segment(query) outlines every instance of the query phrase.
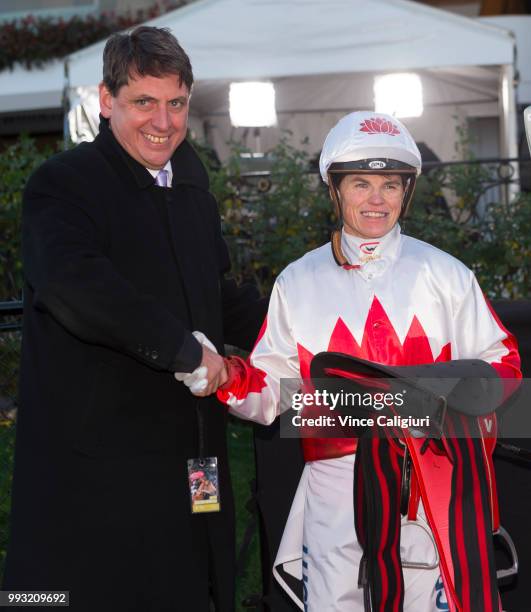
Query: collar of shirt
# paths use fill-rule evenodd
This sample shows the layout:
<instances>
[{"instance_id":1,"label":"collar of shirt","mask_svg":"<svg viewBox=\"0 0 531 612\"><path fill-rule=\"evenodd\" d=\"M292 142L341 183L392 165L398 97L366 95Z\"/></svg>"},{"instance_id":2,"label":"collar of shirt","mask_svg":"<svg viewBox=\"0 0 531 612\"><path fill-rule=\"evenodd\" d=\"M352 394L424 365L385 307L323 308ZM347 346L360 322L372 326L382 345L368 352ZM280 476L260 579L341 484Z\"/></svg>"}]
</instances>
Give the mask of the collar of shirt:
<instances>
[{"instance_id":1,"label":"collar of shirt","mask_svg":"<svg viewBox=\"0 0 531 612\"><path fill-rule=\"evenodd\" d=\"M162 169L166 170L168 173L168 187L171 187L172 184L173 174L172 168L170 159ZM146 168L151 175L156 179L158 172L161 170L157 169L153 170L154 169Z\"/></svg>"},{"instance_id":2,"label":"collar of shirt","mask_svg":"<svg viewBox=\"0 0 531 612\"><path fill-rule=\"evenodd\" d=\"M396 224L391 231L382 237L373 239L363 238L346 233L343 227L342 231L341 244L343 252L351 265L360 266L358 270L363 277L371 278L382 274L397 257L399 252L401 237L401 229L399 224Z\"/></svg>"}]
</instances>

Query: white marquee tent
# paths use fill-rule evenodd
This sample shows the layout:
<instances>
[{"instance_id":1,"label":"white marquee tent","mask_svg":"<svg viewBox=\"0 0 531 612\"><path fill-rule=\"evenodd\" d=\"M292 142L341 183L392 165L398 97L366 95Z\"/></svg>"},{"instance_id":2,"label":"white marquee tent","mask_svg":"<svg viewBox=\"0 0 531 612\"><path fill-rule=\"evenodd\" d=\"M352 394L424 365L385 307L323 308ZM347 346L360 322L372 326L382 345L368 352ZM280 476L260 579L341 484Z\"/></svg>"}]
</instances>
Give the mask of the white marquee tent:
<instances>
[{"instance_id":1,"label":"white marquee tent","mask_svg":"<svg viewBox=\"0 0 531 612\"><path fill-rule=\"evenodd\" d=\"M36 68L29 70L17 64L13 69L0 72L0 113L20 111L30 111L39 109L56 108L61 107L62 92L64 80L64 67L63 62L57 60L49 63L42 69Z\"/></svg>"},{"instance_id":2,"label":"white marquee tent","mask_svg":"<svg viewBox=\"0 0 531 612\"><path fill-rule=\"evenodd\" d=\"M506 30L406 0L201 0L192 4L150 21L150 25L170 27L192 59L196 81L191 106L192 126L199 135L206 135L222 156L226 153L225 144L228 139L241 137L243 128L231 129L228 113L228 89L230 81L269 80L275 84L278 128L262 129L262 146L266 148L277 141L280 127L292 130L295 142L309 136L309 148L313 153L319 149L325 134L338 117L350 110L373 107L373 76L377 74L400 71L416 71L423 82L425 111L422 117L406 121L417 139L425 142L443 159L450 159L454 151L455 136L454 125L470 117L501 115L501 155L516 156L516 129L513 82L514 38ZM69 78L72 91L96 84L101 76L103 41L69 57Z\"/></svg>"},{"instance_id":3,"label":"white marquee tent","mask_svg":"<svg viewBox=\"0 0 531 612\"><path fill-rule=\"evenodd\" d=\"M405 120L416 138L425 142L444 160L453 158L455 138L454 125L471 117L500 117L501 135L500 155L516 156L516 125L514 113L514 38L509 32L499 27L405 0L209 0L199 1L150 21L151 25L170 27L192 58L196 80L192 101L192 126L199 136L207 136L222 156L227 152L225 142L231 137L241 139L243 128L231 128L228 116L228 88L231 81L265 79L275 84L278 127L262 129L262 147L267 148L278 140L280 128L291 129L296 143L307 135L311 152L318 151L326 133L339 116L350 110L373 107L373 77L378 74L400 71L413 71L419 74L423 83L425 113L419 118ZM34 108L42 101L60 101L63 82L61 65L54 63L39 75L30 76L22 87L18 71L0 73L0 111ZM83 100L85 110L90 108L90 93L101 78L102 41L67 58L71 100ZM84 108L78 107L78 118Z\"/></svg>"}]
</instances>

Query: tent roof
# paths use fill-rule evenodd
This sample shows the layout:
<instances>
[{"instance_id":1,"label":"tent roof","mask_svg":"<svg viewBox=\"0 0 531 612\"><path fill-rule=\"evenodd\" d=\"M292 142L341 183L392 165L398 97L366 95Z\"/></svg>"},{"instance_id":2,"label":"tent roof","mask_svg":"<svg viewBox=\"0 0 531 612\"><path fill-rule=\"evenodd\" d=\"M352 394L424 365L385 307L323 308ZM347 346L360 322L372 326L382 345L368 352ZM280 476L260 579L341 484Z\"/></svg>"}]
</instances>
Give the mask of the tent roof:
<instances>
[{"instance_id":1,"label":"tent roof","mask_svg":"<svg viewBox=\"0 0 531 612\"><path fill-rule=\"evenodd\" d=\"M170 27L192 59L196 80L239 80L325 74L468 66L485 66L512 63L514 40L510 33L502 29L408 0L239 0L200 0L190 5L178 9L150 21L149 25ZM101 78L102 52L105 42L100 42L70 56L70 81L72 87L97 83Z\"/></svg>"},{"instance_id":2,"label":"tent roof","mask_svg":"<svg viewBox=\"0 0 531 612\"><path fill-rule=\"evenodd\" d=\"M64 82L64 63L57 60L47 63L42 69L36 68L29 71L20 65L16 65L12 70L3 70L0 74L0 113L5 112L21 111L60 107L62 102L62 89Z\"/></svg>"},{"instance_id":3,"label":"tent roof","mask_svg":"<svg viewBox=\"0 0 531 612\"><path fill-rule=\"evenodd\" d=\"M310 108L344 108L344 102L337 94L337 74L357 73L359 81L363 73L402 70L424 70L424 80L431 73L441 85L432 91L434 100L452 102L495 99L497 76L493 66L513 62L513 37L508 31L496 26L406 0L245 0L200 0L147 22L152 25L170 27L192 58L197 85L193 100L194 112L225 112L227 92L221 86L232 80L270 78L292 91L286 104L278 95L279 110ZM0 113L60 107L64 80L62 61L54 61L40 69L26 70L20 66L0 73ZM101 80L103 41L69 56L71 87L96 84ZM313 82L318 75L328 75L328 80L313 87L313 100L307 99L307 87L300 88L301 80ZM347 108L352 108L354 98L350 92ZM372 105L372 99L358 102L362 106ZM354 88L360 98L359 83ZM526 26L515 17L516 25ZM363 87L370 94L371 85Z\"/></svg>"}]
</instances>

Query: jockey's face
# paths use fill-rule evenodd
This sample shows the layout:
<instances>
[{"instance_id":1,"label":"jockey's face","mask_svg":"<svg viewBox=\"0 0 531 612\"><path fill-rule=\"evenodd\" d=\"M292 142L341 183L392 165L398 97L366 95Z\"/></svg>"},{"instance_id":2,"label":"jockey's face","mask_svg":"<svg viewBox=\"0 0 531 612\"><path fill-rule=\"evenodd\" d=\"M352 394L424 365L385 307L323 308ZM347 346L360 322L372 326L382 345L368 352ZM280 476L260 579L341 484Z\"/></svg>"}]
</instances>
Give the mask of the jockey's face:
<instances>
[{"instance_id":1,"label":"jockey's face","mask_svg":"<svg viewBox=\"0 0 531 612\"><path fill-rule=\"evenodd\" d=\"M380 238L389 232L397 222L400 214L404 195L404 188L400 175L396 174L385 175L381 174L348 174L342 179L338 190L345 231L350 234L363 238Z\"/></svg>"}]
</instances>

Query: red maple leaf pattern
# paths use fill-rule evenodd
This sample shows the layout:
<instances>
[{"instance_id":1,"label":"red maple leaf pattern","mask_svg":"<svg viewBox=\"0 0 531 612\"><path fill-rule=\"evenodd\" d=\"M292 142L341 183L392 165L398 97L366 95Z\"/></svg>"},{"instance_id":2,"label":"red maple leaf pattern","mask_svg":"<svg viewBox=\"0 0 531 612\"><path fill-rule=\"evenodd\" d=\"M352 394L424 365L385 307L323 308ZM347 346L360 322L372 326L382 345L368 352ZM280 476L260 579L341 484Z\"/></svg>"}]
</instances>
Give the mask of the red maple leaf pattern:
<instances>
[{"instance_id":1,"label":"red maple leaf pattern","mask_svg":"<svg viewBox=\"0 0 531 612\"><path fill-rule=\"evenodd\" d=\"M415 365L451 360L450 342L443 347L438 357L434 360L427 336L416 316L413 317L410 327L402 344L384 308L375 295L368 313L360 346L344 321L339 317L330 338L327 350L333 352L340 352L387 365ZM231 357L232 365L235 369L233 381L225 388L218 389L218 398L225 403L231 395L238 399L244 399L251 393L260 393L265 386L266 372L237 357ZM298 342L297 346L301 378L310 379L310 364L314 355ZM257 340L257 345L267 329L267 318Z\"/></svg>"},{"instance_id":2,"label":"red maple leaf pattern","mask_svg":"<svg viewBox=\"0 0 531 612\"><path fill-rule=\"evenodd\" d=\"M343 320L339 317L329 340L328 351L344 353L386 365L417 365L451 360L451 343L445 345L438 356L434 359L428 338L417 317L414 316L403 343L400 340L384 308L375 295L368 313L361 342L359 345ZM310 437L302 439L304 456L306 461L337 457L355 452L357 444L356 438L327 438ZM310 379L310 364L314 355L302 345L297 344L302 379Z\"/></svg>"},{"instance_id":3,"label":"red maple leaf pattern","mask_svg":"<svg viewBox=\"0 0 531 612\"><path fill-rule=\"evenodd\" d=\"M381 364L401 366L427 364L437 362L447 361L451 359L451 347L449 343L444 346L438 356L434 359L428 338L417 317L414 316L403 343L399 339L393 326L387 314L375 295L369 310L365 324L361 345L359 345L343 320L339 317L330 338L327 350L333 352L341 352ZM304 347L298 343L298 349L300 368L302 378L309 378L309 367L313 354Z\"/></svg>"}]
</instances>

